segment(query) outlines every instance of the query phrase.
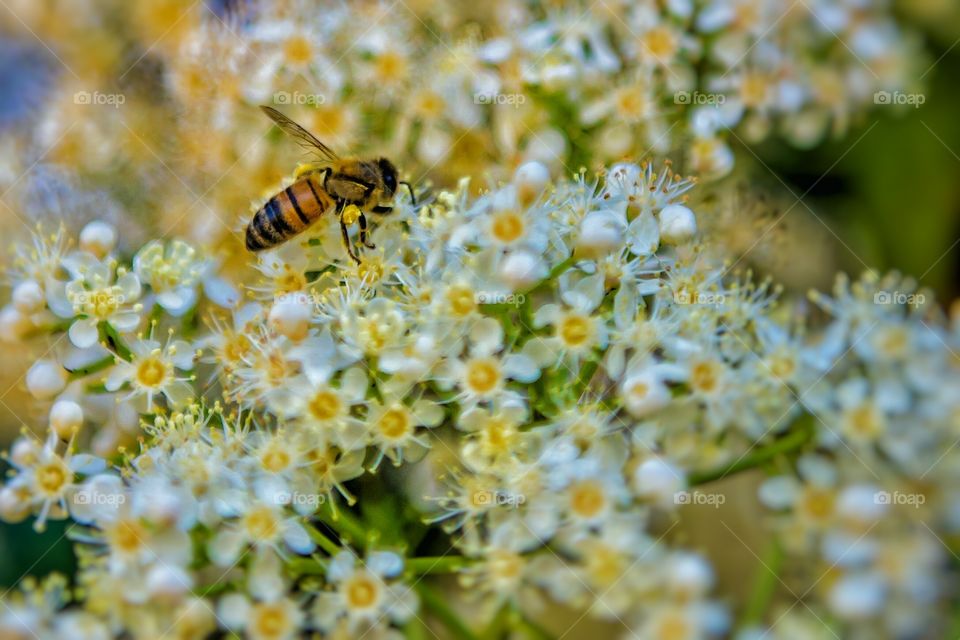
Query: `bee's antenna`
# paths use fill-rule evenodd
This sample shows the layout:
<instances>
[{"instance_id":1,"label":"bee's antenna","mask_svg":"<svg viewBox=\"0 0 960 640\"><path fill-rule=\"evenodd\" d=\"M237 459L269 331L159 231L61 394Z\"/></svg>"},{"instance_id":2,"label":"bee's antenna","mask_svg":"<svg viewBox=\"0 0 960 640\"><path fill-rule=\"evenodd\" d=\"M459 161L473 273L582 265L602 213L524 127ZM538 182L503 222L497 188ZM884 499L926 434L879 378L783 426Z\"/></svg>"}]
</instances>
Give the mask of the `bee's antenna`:
<instances>
[{"instance_id":1,"label":"bee's antenna","mask_svg":"<svg viewBox=\"0 0 960 640\"><path fill-rule=\"evenodd\" d=\"M400 181L399 184L404 185L408 188L411 196L412 206L416 206L417 203L415 194L410 183L405 181Z\"/></svg>"}]
</instances>

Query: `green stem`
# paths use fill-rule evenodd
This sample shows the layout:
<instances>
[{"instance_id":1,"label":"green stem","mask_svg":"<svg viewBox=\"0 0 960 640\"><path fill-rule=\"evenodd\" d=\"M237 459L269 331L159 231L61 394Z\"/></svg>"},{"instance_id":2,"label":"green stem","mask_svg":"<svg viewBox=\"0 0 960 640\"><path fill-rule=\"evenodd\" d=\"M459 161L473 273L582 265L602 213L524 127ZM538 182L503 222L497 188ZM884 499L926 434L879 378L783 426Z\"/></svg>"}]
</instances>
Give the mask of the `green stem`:
<instances>
[{"instance_id":1,"label":"green stem","mask_svg":"<svg viewBox=\"0 0 960 640\"><path fill-rule=\"evenodd\" d=\"M409 558L405 560L405 568L412 573L419 575L454 573L473 564L473 560L464 556L452 555L453 556L425 557Z\"/></svg>"},{"instance_id":2,"label":"green stem","mask_svg":"<svg viewBox=\"0 0 960 640\"><path fill-rule=\"evenodd\" d=\"M342 551L342 548L311 524L306 522L304 526L312 540L329 555L333 556Z\"/></svg>"},{"instance_id":3,"label":"green stem","mask_svg":"<svg viewBox=\"0 0 960 640\"><path fill-rule=\"evenodd\" d=\"M538 624L518 612L515 612L515 626L519 629L523 630L528 637L537 640L554 640L554 636L547 630Z\"/></svg>"},{"instance_id":4,"label":"green stem","mask_svg":"<svg viewBox=\"0 0 960 640\"><path fill-rule=\"evenodd\" d=\"M322 522L334 530L351 544L366 546L373 532L348 510L344 509L335 509L328 500L317 514Z\"/></svg>"},{"instance_id":5,"label":"green stem","mask_svg":"<svg viewBox=\"0 0 960 640\"><path fill-rule=\"evenodd\" d=\"M124 360L129 362L132 358L132 352L127 346L119 335L114 327L105 321L101 321L98 325L99 336L102 343L104 343L110 348L115 351L118 356Z\"/></svg>"},{"instance_id":6,"label":"green stem","mask_svg":"<svg viewBox=\"0 0 960 640\"><path fill-rule=\"evenodd\" d=\"M690 474L689 479L689 485L696 486L718 480L741 471L758 467L778 456L798 450L811 441L814 435L814 430L811 416L805 415L796 421L789 433L770 444L763 447L757 447L752 452L735 462L704 471Z\"/></svg>"},{"instance_id":7,"label":"green stem","mask_svg":"<svg viewBox=\"0 0 960 640\"><path fill-rule=\"evenodd\" d=\"M446 598L421 581L415 587L424 605L451 633L452 637L465 640L479 640L476 634L463 622L459 616L448 604Z\"/></svg>"},{"instance_id":8,"label":"green stem","mask_svg":"<svg viewBox=\"0 0 960 640\"><path fill-rule=\"evenodd\" d=\"M74 380L96 373L112 366L116 361L115 356L111 354L99 360L85 366L74 369L68 369L69 377Z\"/></svg>"},{"instance_id":9,"label":"green stem","mask_svg":"<svg viewBox=\"0 0 960 640\"><path fill-rule=\"evenodd\" d=\"M753 586L742 617L742 625L746 627L762 622L775 594L779 580L778 576L784 560L784 552L777 539L772 539L758 567Z\"/></svg>"}]
</instances>

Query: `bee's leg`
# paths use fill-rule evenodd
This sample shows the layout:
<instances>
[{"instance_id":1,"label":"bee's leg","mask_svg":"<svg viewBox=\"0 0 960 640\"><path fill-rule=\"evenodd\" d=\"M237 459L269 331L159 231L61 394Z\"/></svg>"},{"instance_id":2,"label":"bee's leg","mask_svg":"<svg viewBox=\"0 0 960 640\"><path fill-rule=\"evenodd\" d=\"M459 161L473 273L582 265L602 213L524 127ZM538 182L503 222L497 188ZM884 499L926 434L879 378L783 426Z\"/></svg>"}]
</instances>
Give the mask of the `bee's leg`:
<instances>
[{"instance_id":1,"label":"bee's leg","mask_svg":"<svg viewBox=\"0 0 960 640\"><path fill-rule=\"evenodd\" d=\"M349 237L346 224L341 219L340 224L342 243L345 250L349 256L358 266L361 262L360 258L354 253Z\"/></svg>"},{"instance_id":2,"label":"bee's leg","mask_svg":"<svg viewBox=\"0 0 960 640\"><path fill-rule=\"evenodd\" d=\"M342 245L345 251L354 262L359 265L361 261L354 252L351 244L347 227L348 222L352 222L352 220L345 220L350 215L344 215L348 207L357 208L353 205L349 205L341 199L337 204L336 214L338 218L341 234Z\"/></svg>"},{"instance_id":3,"label":"bee's leg","mask_svg":"<svg viewBox=\"0 0 960 640\"><path fill-rule=\"evenodd\" d=\"M371 249L375 249L376 245L371 242L368 242L367 237L367 221L362 212L358 218L360 242L367 248Z\"/></svg>"},{"instance_id":4,"label":"bee's leg","mask_svg":"<svg viewBox=\"0 0 960 640\"><path fill-rule=\"evenodd\" d=\"M415 208L417 204L415 194L412 187L410 183L402 180L399 184L407 187L409 191L411 198L411 203Z\"/></svg>"}]
</instances>

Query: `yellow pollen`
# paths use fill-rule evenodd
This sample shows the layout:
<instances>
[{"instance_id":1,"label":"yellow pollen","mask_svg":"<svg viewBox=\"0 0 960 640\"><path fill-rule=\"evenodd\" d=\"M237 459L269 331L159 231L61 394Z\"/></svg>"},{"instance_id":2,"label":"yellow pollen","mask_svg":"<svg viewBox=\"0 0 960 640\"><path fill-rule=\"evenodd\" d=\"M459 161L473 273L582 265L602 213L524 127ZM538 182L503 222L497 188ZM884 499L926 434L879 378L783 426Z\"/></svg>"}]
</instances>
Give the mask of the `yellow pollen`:
<instances>
[{"instance_id":1,"label":"yellow pollen","mask_svg":"<svg viewBox=\"0 0 960 640\"><path fill-rule=\"evenodd\" d=\"M39 467L36 471L36 484L40 491L47 495L58 495L66 484L68 480L68 472L64 464L59 460L55 460Z\"/></svg>"},{"instance_id":2,"label":"yellow pollen","mask_svg":"<svg viewBox=\"0 0 960 640\"><path fill-rule=\"evenodd\" d=\"M386 438L395 440L402 438L411 432L412 422L409 412L406 407L396 406L384 412L378 423L378 427L380 431Z\"/></svg>"},{"instance_id":3,"label":"yellow pollen","mask_svg":"<svg viewBox=\"0 0 960 640\"><path fill-rule=\"evenodd\" d=\"M287 61L292 64L299 65L307 64L311 61L313 54L313 50L309 41L303 35L294 35L285 42L283 47L284 55Z\"/></svg>"},{"instance_id":4,"label":"yellow pollen","mask_svg":"<svg viewBox=\"0 0 960 640\"><path fill-rule=\"evenodd\" d=\"M804 490L800 502L803 511L815 520L820 521L827 520L834 512L834 508L835 498L833 493L829 490L810 487Z\"/></svg>"},{"instance_id":5,"label":"yellow pollen","mask_svg":"<svg viewBox=\"0 0 960 640\"><path fill-rule=\"evenodd\" d=\"M451 309L456 316L461 317L465 317L474 311L477 306L474 292L470 288L463 286L453 286L447 292L446 297Z\"/></svg>"},{"instance_id":6,"label":"yellow pollen","mask_svg":"<svg viewBox=\"0 0 960 640\"><path fill-rule=\"evenodd\" d=\"M289 453L276 446L271 446L265 451L261 457L261 465L267 470L276 473L284 470L291 464L291 458Z\"/></svg>"},{"instance_id":7,"label":"yellow pollen","mask_svg":"<svg viewBox=\"0 0 960 640\"><path fill-rule=\"evenodd\" d=\"M557 334L566 346L576 348L584 345L590 340L592 332L592 325L588 317L578 314L570 314L565 316L557 326Z\"/></svg>"},{"instance_id":8,"label":"yellow pollen","mask_svg":"<svg viewBox=\"0 0 960 640\"><path fill-rule=\"evenodd\" d=\"M290 631L291 621L281 603L259 603L254 606L253 613L253 626L256 631L256 637L269 639L286 637Z\"/></svg>"},{"instance_id":9,"label":"yellow pollen","mask_svg":"<svg viewBox=\"0 0 960 640\"><path fill-rule=\"evenodd\" d=\"M256 506L249 511L244 517L244 525L251 538L258 541L269 541L274 539L279 532L279 525L273 512L267 506Z\"/></svg>"},{"instance_id":10,"label":"yellow pollen","mask_svg":"<svg viewBox=\"0 0 960 640\"><path fill-rule=\"evenodd\" d=\"M571 488L570 501L571 508L578 516L586 518L594 517L602 511L606 504L606 497L600 485L594 481L584 481L576 484Z\"/></svg>"},{"instance_id":11,"label":"yellow pollen","mask_svg":"<svg viewBox=\"0 0 960 640\"><path fill-rule=\"evenodd\" d=\"M108 531L108 539L111 546L121 551L128 553L135 552L142 548L146 533L139 521L133 520L120 520Z\"/></svg>"},{"instance_id":12,"label":"yellow pollen","mask_svg":"<svg viewBox=\"0 0 960 640\"><path fill-rule=\"evenodd\" d=\"M466 379L466 386L475 393L482 395L488 394L495 390L500 382L501 376L499 366L495 360L487 358L473 359L467 364Z\"/></svg>"},{"instance_id":13,"label":"yellow pollen","mask_svg":"<svg viewBox=\"0 0 960 640\"><path fill-rule=\"evenodd\" d=\"M696 390L705 393L711 393L717 390L719 386L721 370L721 365L714 361L703 361L695 363L691 370L690 381L691 386Z\"/></svg>"},{"instance_id":14,"label":"yellow pollen","mask_svg":"<svg viewBox=\"0 0 960 640\"><path fill-rule=\"evenodd\" d=\"M520 214L511 210L497 212L493 218L491 229L493 236L502 243L507 244L515 242L523 236L525 231L525 226L524 221Z\"/></svg>"},{"instance_id":15,"label":"yellow pollen","mask_svg":"<svg viewBox=\"0 0 960 640\"><path fill-rule=\"evenodd\" d=\"M319 420L329 420L339 415L341 410L341 403L339 398L334 392L325 389L317 392L309 404L309 408L312 416Z\"/></svg>"},{"instance_id":16,"label":"yellow pollen","mask_svg":"<svg viewBox=\"0 0 960 640\"><path fill-rule=\"evenodd\" d=\"M136 379L140 386L151 388L156 388L161 387L166 380L169 374L169 364L164 362L158 355L150 355L138 364L136 374Z\"/></svg>"},{"instance_id":17,"label":"yellow pollen","mask_svg":"<svg viewBox=\"0 0 960 640\"><path fill-rule=\"evenodd\" d=\"M377 602L379 591L378 586L372 578L366 575L361 574L354 577L348 582L345 588L345 594L348 605L354 609L362 609L369 608Z\"/></svg>"}]
</instances>

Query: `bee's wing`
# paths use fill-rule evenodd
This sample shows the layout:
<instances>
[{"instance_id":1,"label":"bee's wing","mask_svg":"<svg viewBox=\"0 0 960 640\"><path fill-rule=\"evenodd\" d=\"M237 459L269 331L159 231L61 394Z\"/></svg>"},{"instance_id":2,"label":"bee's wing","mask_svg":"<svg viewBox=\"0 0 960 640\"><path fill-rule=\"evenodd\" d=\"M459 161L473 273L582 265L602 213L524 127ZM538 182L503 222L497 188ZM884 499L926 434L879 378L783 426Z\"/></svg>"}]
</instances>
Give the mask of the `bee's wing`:
<instances>
[{"instance_id":1,"label":"bee's wing","mask_svg":"<svg viewBox=\"0 0 960 640\"><path fill-rule=\"evenodd\" d=\"M296 139L298 143L305 147L317 150L328 160L333 161L338 159L337 154L307 130L280 112L273 108L262 104L261 108L268 117L286 133Z\"/></svg>"}]
</instances>

